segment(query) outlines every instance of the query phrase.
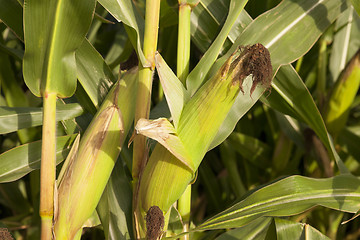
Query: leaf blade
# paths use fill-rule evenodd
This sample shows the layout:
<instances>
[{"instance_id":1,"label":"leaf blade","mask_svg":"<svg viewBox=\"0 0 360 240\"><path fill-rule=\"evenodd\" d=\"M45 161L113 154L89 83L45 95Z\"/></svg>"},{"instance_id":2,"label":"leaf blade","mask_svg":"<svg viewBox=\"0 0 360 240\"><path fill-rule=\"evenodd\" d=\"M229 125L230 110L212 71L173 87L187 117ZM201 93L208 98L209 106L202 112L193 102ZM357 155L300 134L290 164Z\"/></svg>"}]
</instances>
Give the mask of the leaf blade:
<instances>
[{"instance_id":1,"label":"leaf blade","mask_svg":"<svg viewBox=\"0 0 360 240\"><path fill-rule=\"evenodd\" d=\"M360 198L360 180L352 175L340 175L332 178L322 179L317 179L298 176L293 176L283 179L259 189L240 202L195 228L194 230L204 230L217 229L242 226L262 216L284 216L295 215L315 206L323 206L347 212L357 212L360 206L359 202Z\"/></svg>"},{"instance_id":2,"label":"leaf blade","mask_svg":"<svg viewBox=\"0 0 360 240\"><path fill-rule=\"evenodd\" d=\"M61 97L69 97L75 92L76 86L76 74L75 51L81 44L90 25L95 7L95 0L88 1L84 0L75 2L67 0L52 1L50 2L45 0L39 2L25 1L24 6L24 27L25 53L23 61L23 72L25 82L34 95L41 96L45 90L49 92L54 92Z\"/></svg>"},{"instance_id":3,"label":"leaf blade","mask_svg":"<svg viewBox=\"0 0 360 240\"><path fill-rule=\"evenodd\" d=\"M0 155L0 170L0 182L7 182L14 181L22 177L32 171L36 169L40 169L40 161L41 145L42 141L35 141L37 142L28 143L12 149ZM56 146L57 164L63 161L70 150L70 147L77 134L63 136L57 138Z\"/></svg>"}]
</instances>

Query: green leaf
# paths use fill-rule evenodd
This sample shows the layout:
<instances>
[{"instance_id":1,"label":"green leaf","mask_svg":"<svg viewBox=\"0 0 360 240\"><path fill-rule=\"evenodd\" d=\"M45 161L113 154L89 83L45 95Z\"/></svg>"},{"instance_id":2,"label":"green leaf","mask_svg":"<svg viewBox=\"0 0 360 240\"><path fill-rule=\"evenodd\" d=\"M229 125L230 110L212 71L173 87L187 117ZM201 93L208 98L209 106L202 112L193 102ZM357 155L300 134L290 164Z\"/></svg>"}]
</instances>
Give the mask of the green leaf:
<instances>
[{"instance_id":1,"label":"green leaf","mask_svg":"<svg viewBox=\"0 0 360 240\"><path fill-rule=\"evenodd\" d=\"M18 38L22 40L24 39L23 32L23 21L22 23L23 16L22 7L19 2L20 1L14 0L0 0L0 7L1 5L0 12L0 18L6 25L6 26L10 28Z\"/></svg>"},{"instance_id":2,"label":"green leaf","mask_svg":"<svg viewBox=\"0 0 360 240\"><path fill-rule=\"evenodd\" d=\"M132 210L131 206L132 196L132 192L131 188L130 181L126 175L124 169L122 161L118 161L115 165L114 169L108 182L103 194L97 207L97 211L101 220L105 235L105 239L117 239L121 240L134 239L129 236L132 236ZM124 151L125 149L121 150Z\"/></svg>"},{"instance_id":3,"label":"green leaf","mask_svg":"<svg viewBox=\"0 0 360 240\"><path fill-rule=\"evenodd\" d=\"M253 164L263 169L267 168L271 164L270 157L272 153L270 147L266 144L253 137L237 132L233 132L229 137L229 141L234 149L247 160Z\"/></svg>"},{"instance_id":4,"label":"green leaf","mask_svg":"<svg viewBox=\"0 0 360 240\"><path fill-rule=\"evenodd\" d=\"M43 125L42 124L43 117L42 108L35 108L31 107L25 108L18 107L14 108L8 107L0 107L0 134L10 133L16 131L20 129ZM58 105L56 113L56 121L66 120L77 117L83 113L82 107L78 104L74 104Z\"/></svg>"},{"instance_id":5,"label":"green leaf","mask_svg":"<svg viewBox=\"0 0 360 240\"><path fill-rule=\"evenodd\" d=\"M2 91L4 95L6 100L7 106L12 107L25 107L29 106L29 102L23 90L15 77L11 63L9 57L5 54L0 52L0 81L2 84ZM36 129L23 129L18 131L18 135L21 143L25 143L33 141L35 136L37 133Z\"/></svg>"},{"instance_id":6,"label":"green leaf","mask_svg":"<svg viewBox=\"0 0 360 240\"><path fill-rule=\"evenodd\" d=\"M187 88L190 92L192 94L199 88L206 76L211 67L212 63L214 63L219 54L222 47L229 33L240 13L246 4L247 0L232 0L230 3L229 12L228 16L224 25L220 32L217 36L215 40L210 47L206 52L197 65L191 72L186 80ZM234 48L232 52L236 51Z\"/></svg>"},{"instance_id":7,"label":"green leaf","mask_svg":"<svg viewBox=\"0 0 360 240\"><path fill-rule=\"evenodd\" d=\"M234 240L238 239L239 240L245 239L250 240L265 240L266 234L270 224L271 224L272 218L268 217L264 217L253 221L250 223L242 227L231 230L223 234L216 238L216 240L230 240L228 239Z\"/></svg>"},{"instance_id":8,"label":"green leaf","mask_svg":"<svg viewBox=\"0 0 360 240\"><path fill-rule=\"evenodd\" d=\"M18 181L6 183L2 183L0 186L0 196L2 200L1 203L2 205L7 207L11 209L14 213L27 215L31 212L32 208L26 195L23 190L24 188L25 182L21 180ZM7 222L6 221L6 219L5 222L3 218L2 216L1 223Z\"/></svg>"},{"instance_id":9,"label":"green leaf","mask_svg":"<svg viewBox=\"0 0 360 240\"><path fill-rule=\"evenodd\" d=\"M231 0L221 1L217 0L207 1L202 0L196 7L192 9L191 20L191 29L192 41L200 51L204 53L210 46L213 41L216 37L218 33L222 23L225 21L228 10L228 6ZM231 42L227 38L224 45L231 46Z\"/></svg>"},{"instance_id":10,"label":"green leaf","mask_svg":"<svg viewBox=\"0 0 360 240\"><path fill-rule=\"evenodd\" d=\"M284 132L287 137L293 141L296 145L302 149L305 149L305 142L303 134L301 131L299 121L287 115L277 112L275 112L277 121L278 121L280 129Z\"/></svg>"},{"instance_id":11,"label":"green leaf","mask_svg":"<svg viewBox=\"0 0 360 240\"><path fill-rule=\"evenodd\" d=\"M284 1L274 8L260 16L247 27L234 43L233 49L237 46L260 42L270 50L273 68L276 70L282 65L292 62L308 51L319 37L336 19L346 8L346 1L342 0L331 0L323 2L314 0L303 0L295 2L289 1ZM286 48L287 54L283 53ZM310 29L308 26L312 26Z\"/></svg>"},{"instance_id":12,"label":"green leaf","mask_svg":"<svg viewBox=\"0 0 360 240\"><path fill-rule=\"evenodd\" d=\"M44 0L35 2L29 0L25 0L24 7L24 28L25 50L23 69L24 78L25 82L33 94L40 96L46 91L51 92L55 92L60 97L69 97L75 92L76 86L76 74L75 51L81 44L86 34L91 22L95 6L95 0L84 0L76 1L66 0L50 1Z\"/></svg>"},{"instance_id":13,"label":"green leaf","mask_svg":"<svg viewBox=\"0 0 360 240\"><path fill-rule=\"evenodd\" d=\"M229 9L228 9L230 1L218 0L203 0L193 9L191 19L191 30L192 40L196 46L201 52L205 52L210 46L213 40L216 36L219 28L225 20ZM230 48L232 44L244 29L252 20L251 18L245 10L243 10L235 21L232 28L229 33L221 51L221 55Z\"/></svg>"},{"instance_id":14,"label":"green leaf","mask_svg":"<svg viewBox=\"0 0 360 240\"><path fill-rule=\"evenodd\" d=\"M186 90L183 85L170 68L166 63L158 52L155 56L155 61L156 67L161 83L171 114L176 129L177 127L182 110L185 103L189 100L190 96Z\"/></svg>"},{"instance_id":15,"label":"green leaf","mask_svg":"<svg viewBox=\"0 0 360 240\"><path fill-rule=\"evenodd\" d=\"M211 69L211 73L214 73L237 46L260 42L269 48L271 56L274 72L282 65L288 64L306 53L322 33L337 17L344 10L346 5L346 1L331 0L321 3L314 1L307 1L303 0L298 2L288 1L284 1L275 8L260 16L255 20L243 31L227 54L218 60ZM279 104L284 105L288 104L291 106L286 108L292 112L301 119L311 126L326 146L333 158L335 158L342 172L348 172L342 163L336 152L328 135L322 119L311 96L300 78L291 66L281 67L272 84L272 93L268 98L272 99L271 95L280 93L282 101L268 102L271 107ZM232 109L228 115L217 136L211 145L211 148L216 146L222 142L233 130L237 122L252 106L258 98L253 95L252 97L254 101L249 101L239 94ZM301 42L296 45L292 44L301 38ZM287 54L283 54L283 49L287 49ZM309 105L303 104L304 98ZM314 24L314 21L321 17L321 19ZM312 29L305 26L313 26ZM279 77L279 73L284 75Z\"/></svg>"},{"instance_id":16,"label":"green leaf","mask_svg":"<svg viewBox=\"0 0 360 240\"><path fill-rule=\"evenodd\" d=\"M289 216L298 214L316 206L322 206L342 211L356 213L360 207L360 180L352 175L341 175L331 178L317 179L300 176L294 176L288 177L268 185L257 190L240 202L234 205L221 213L206 221L194 229L198 231L226 228L240 227L260 217L267 216Z\"/></svg>"},{"instance_id":17,"label":"green leaf","mask_svg":"<svg viewBox=\"0 0 360 240\"><path fill-rule=\"evenodd\" d=\"M330 133L335 137L337 136L342 129L346 124L350 112L351 106L354 101L360 85L360 51L358 51L348 63L345 69L338 80L333 88L330 96L328 102L324 115L324 119L328 128Z\"/></svg>"},{"instance_id":18,"label":"green leaf","mask_svg":"<svg viewBox=\"0 0 360 240\"><path fill-rule=\"evenodd\" d=\"M326 147L328 151L336 161L341 172L344 173L348 173L348 171L339 157L333 145L332 139L328 133L321 115L305 85L292 66L288 65L280 68L273 82L273 88L276 89L268 98L263 98L263 101L268 103L272 107L282 112L285 108L285 114L290 105L291 112L295 113L296 118L306 123L314 130ZM280 98L276 95L282 96Z\"/></svg>"},{"instance_id":19,"label":"green leaf","mask_svg":"<svg viewBox=\"0 0 360 240\"><path fill-rule=\"evenodd\" d=\"M330 240L329 238L311 226L307 224L300 223L278 218L275 218L275 222L277 235L277 239L280 240L286 240L290 239L295 240L307 240L307 239L311 240L315 239L324 240Z\"/></svg>"},{"instance_id":20,"label":"green leaf","mask_svg":"<svg viewBox=\"0 0 360 240\"><path fill-rule=\"evenodd\" d=\"M78 77L80 83L93 104L97 109L107 94L110 87L116 80L109 67L99 53L91 44L86 38L76 52L77 77Z\"/></svg>"},{"instance_id":21,"label":"green leaf","mask_svg":"<svg viewBox=\"0 0 360 240\"><path fill-rule=\"evenodd\" d=\"M351 0L351 2L356 11L359 16L360 14L360 2L355 0Z\"/></svg>"},{"instance_id":22,"label":"green leaf","mask_svg":"<svg viewBox=\"0 0 360 240\"><path fill-rule=\"evenodd\" d=\"M335 24L333 41L331 51L329 62L329 69L331 74L331 78L333 83L337 80L341 72L345 67L346 64L355 53L360 48L360 44L359 40L360 36L360 17L355 11L353 7L350 7L340 15Z\"/></svg>"},{"instance_id":23,"label":"green leaf","mask_svg":"<svg viewBox=\"0 0 360 240\"><path fill-rule=\"evenodd\" d=\"M142 48L143 39L144 33L144 28L145 24L144 20L138 13L135 7L133 2L130 0L116 0L118 1L110 0L99 0L99 2L117 21L122 22L135 31L135 35L127 33L132 41L133 45L137 52L140 60L145 67L148 63L143 53ZM130 31L130 32L134 33L134 32Z\"/></svg>"},{"instance_id":24,"label":"green leaf","mask_svg":"<svg viewBox=\"0 0 360 240\"><path fill-rule=\"evenodd\" d=\"M14 181L22 177L27 174L36 169L40 169L41 149L42 141L37 141L31 143L22 145L5 152L0 155L0 182L7 182ZM56 144L56 156L57 164L61 162L65 159L67 155L70 150L71 145L76 136L76 134L65 136L57 137Z\"/></svg>"},{"instance_id":25,"label":"green leaf","mask_svg":"<svg viewBox=\"0 0 360 240\"><path fill-rule=\"evenodd\" d=\"M237 196L236 197L240 199L240 197L244 195L247 191L241 178L241 174L238 167L238 163L239 159L237 157L235 153L235 148L228 143L231 141L224 141L220 146L220 152L222 161L228 173L229 177L229 182L232 188L233 193Z\"/></svg>"},{"instance_id":26,"label":"green leaf","mask_svg":"<svg viewBox=\"0 0 360 240\"><path fill-rule=\"evenodd\" d=\"M343 130L339 135L338 138L338 144L339 144L351 155L356 159L360 156L360 150L359 146L360 138L360 127L356 126L351 126L353 127L348 127L344 129Z\"/></svg>"},{"instance_id":27,"label":"green leaf","mask_svg":"<svg viewBox=\"0 0 360 240\"><path fill-rule=\"evenodd\" d=\"M14 57L17 60L22 61L24 53L23 50L7 47L7 46L1 43L0 44L0 51L1 51L9 55L10 56Z\"/></svg>"}]
</instances>

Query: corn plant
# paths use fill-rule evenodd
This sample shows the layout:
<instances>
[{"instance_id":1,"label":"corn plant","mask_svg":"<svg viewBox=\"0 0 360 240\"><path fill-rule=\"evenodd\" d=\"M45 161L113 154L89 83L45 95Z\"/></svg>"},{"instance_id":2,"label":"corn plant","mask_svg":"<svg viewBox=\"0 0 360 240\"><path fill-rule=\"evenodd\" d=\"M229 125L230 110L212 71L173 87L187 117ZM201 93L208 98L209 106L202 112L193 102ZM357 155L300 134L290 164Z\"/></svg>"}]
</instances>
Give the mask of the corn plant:
<instances>
[{"instance_id":1,"label":"corn plant","mask_svg":"<svg viewBox=\"0 0 360 240\"><path fill-rule=\"evenodd\" d=\"M359 103L360 67L360 4L354 0L268 0L264 1L230 0L110 0L86 1L0 0L0 81L1 85L0 128L1 137L0 172L0 236L6 239L218 239L358 239L360 199Z\"/></svg>"}]
</instances>

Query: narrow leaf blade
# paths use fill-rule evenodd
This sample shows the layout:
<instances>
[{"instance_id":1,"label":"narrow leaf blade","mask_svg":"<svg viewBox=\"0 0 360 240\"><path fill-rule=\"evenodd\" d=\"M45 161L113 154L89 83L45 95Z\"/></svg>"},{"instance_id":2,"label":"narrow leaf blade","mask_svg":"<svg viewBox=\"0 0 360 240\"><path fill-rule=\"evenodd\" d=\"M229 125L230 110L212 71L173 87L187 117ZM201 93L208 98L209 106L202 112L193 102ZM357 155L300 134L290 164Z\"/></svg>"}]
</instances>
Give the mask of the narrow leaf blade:
<instances>
[{"instance_id":1,"label":"narrow leaf blade","mask_svg":"<svg viewBox=\"0 0 360 240\"><path fill-rule=\"evenodd\" d=\"M0 155L0 182L7 182L14 181L19 179L33 170L40 169L41 149L41 141L31 143L22 145L18 147L12 149ZM57 164L61 162L65 159L67 155L70 150L70 147L76 136L76 134L66 136L58 137L56 144Z\"/></svg>"},{"instance_id":2,"label":"narrow leaf blade","mask_svg":"<svg viewBox=\"0 0 360 240\"><path fill-rule=\"evenodd\" d=\"M226 228L239 227L244 225L260 217L267 216L288 216L298 214L314 206L323 206L342 211L356 213L360 207L360 180L352 175L340 175L332 178L322 179L317 179L298 176L292 176L278 181L262 188L254 192L245 199L219 214L198 226L195 230L205 230Z\"/></svg>"}]
</instances>

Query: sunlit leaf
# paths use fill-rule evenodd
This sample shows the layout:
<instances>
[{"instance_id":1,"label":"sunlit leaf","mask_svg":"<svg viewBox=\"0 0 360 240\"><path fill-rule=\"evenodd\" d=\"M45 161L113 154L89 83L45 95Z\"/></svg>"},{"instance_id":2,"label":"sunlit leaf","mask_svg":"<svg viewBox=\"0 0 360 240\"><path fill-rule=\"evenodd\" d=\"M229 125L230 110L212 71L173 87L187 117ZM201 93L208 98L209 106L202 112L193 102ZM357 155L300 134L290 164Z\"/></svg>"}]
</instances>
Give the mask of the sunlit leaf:
<instances>
[{"instance_id":1,"label":"sunlit leaf","mask_svg":"<svg viewBox=\"0 0 360 240\"><path fill-rule=\"evenodd\" d=\"M0 155L0 182L7 182L14 181L22 177L32 171L40 168L41 151L41 147L42 141L38 141L22 145L18 147L12 149ZM70 150L71 145L76 136L76 134L72 135L64 136L57 138L56 147L56 156L57 164L61 162L65 159L67 155Z\"/></svg>"},{"instance_id":2,"label":"sunlit leaf","mask_svg":"<svg viewBox=\"0 0 360 240\"><path fill-rule=\"evenodd\" d=\"M42 125L43 117L42 108L20 108L0 107L0 134L3 134L16 131L19 129L33 127ZM56 120L58 121L70 119L80 115L84 112L82 108L79 104L75 104L58 105L56 115Z\"/></svg>"},{"instance_id":3,"label":"sunlit leaf","mask_svg":"<svg viewBox=\"0 0 360 240\"><path fill-rule=\"evenodd\" d=\"M210 72L216 71L233 49L238 46L260 42L269 48L274 72L281 66L291 62L306 53L321 34L337 17L344 10L346 5L345 1L332 0L324 2L314 0L310 1L300 1L296 2L288 1L284 1L275 8L263 14L256 19L245 29L225 56L219 59L214 65ZM336 152L328 135L324 124L320 114L308 91L303 83L291 66L281 67L272 84L273 90L271 91L281 95L282 101L278 102L269 103L270 107L274 104L279 105L283 105L289 104L291 111L312 127L326 146L328 150L338 163L341 171L347 172ZM255 101L248 101L239 94L232 109L228 115L217 136L210 147L215 147L225 139L233 130L237 122L253 105ZM314 21L320 16L326 13L327 18L323 18L314 25ZM301 42L294 46L293 42L297 40L301 38ZM283 54L282 49L287 49L287 54ZM303 104L304 99L309 105ZM282 72L283 77L277 76ZM253 100L258 100L253 95ZM324 13L324 7L328 10ZM313 26L308 29L307 25ZM294 100L295 96L299 100ZM278 12L282 13L279 17ZM271 95L267 98L271 99Z\"/></svg>"},{"instance_id":4,"label":"sunlit leaf","mask_svg":"<svg viewBox=\"0 0 360 240\"><path fill-rule=\"evenodd\" d=\"M237 18L244 7L247 1L248 0L232 0L230 3L229 12L228 16L224 25L220 32L210 47L206 52L197 65L191 72L188 77L186 81L187 88L190 92L192 94L197 90L205 78L207 74L211 67L212 63L214 63L219 54L223 44L227 38L227 37ZM233 48L233 53L235 50Z\"/></svg>"},{"instance_id":5,"label":"sunlit leaf","mask_svg":"<svg viewBox=\"0 0 360 240\"><path fill-rule=\"evenodd\" d=\"M102 57L91 44L86 38L76 52L77 76L81 84L87 95L91 100L93 105L98 108L102 101L105 97L109 89L115 80L116 80L110 69Z\"/></svg>"},{"instance_id":6,"label":"sunlit leaf","mask_svg":"<svg viewBox=\"0 0 360 240\"><path fill-rule=\"evenodd\" d=\"M168 105L170 109L172 118L174 122L175 127L177 127L178 123L184 104L189 100L190 96L180 81L169 67L158 52L155 56L155 61L157 70L166 98Z\"/></svg>"},{"instance_id":7,"label":"sunlit leaf","mask_svg":"<svg viewBox=\"0 0 360 240\"><path fill-rule=\"evenodd\" d=\"M141 61L143 65L147 65L147 61L142 51L143 38L144 34L144 19L140 16L135 7L133 1L129 0L119 0L115 1L111 0L99 0L99 2L103 7L109 11L109 12L117 21L122 22L131 28L136 34L130 34L129 36L133 43L133 45L136 50Z\"/></svg>"},{"instance_id":8,"label":"sunlit leaf","mask_svg":"<svg viewBox=\"0 0 360 240\"><path fill-rule=\"evenodd\" d=\"M360 209L360 180L352 175L340 175L332 178L320 179L309 178L300 176L292 176L268 185L257 190L240 202L234 205L223 212L211 218L195 228L195 230L205 230L227 228L240 227L260 217L267 216L284 216L295 215L315 206L322 206L343 211L355 213Z\"/></svg>"},{"instance_id":9,"label":"sunlit leaf","mask_svg":"<svg viewBox=\"0 0 360 240\"><path fill-rule=\"evenodd\" d=\"M74 2L70 0L58 1L35 1L26 0L24 4L24 28L25 50L23 65L23 71L24 79L28 87L34 95L40 96L46 91L55 93L61 97L69 97L75 92L76 86L76 74L75 51L83 41L91 22L95 7L95 0L83 0Z\"/></svg>"},{"instance_id":10,"label":"sunlit leaf","mask_svg":"<svg viewBox=\"0 0 360 240\"><path fill-rule=\"evenodd\" d=\"M358 41L360 36L360 16L356 12L353 7L350 7L340 15L335 24L333 41L329 61L329 68L331 75L331 79L333 83L336 81L348 61L355 53L360 47L360 42Z\"/></svg>"}]
</instances>

